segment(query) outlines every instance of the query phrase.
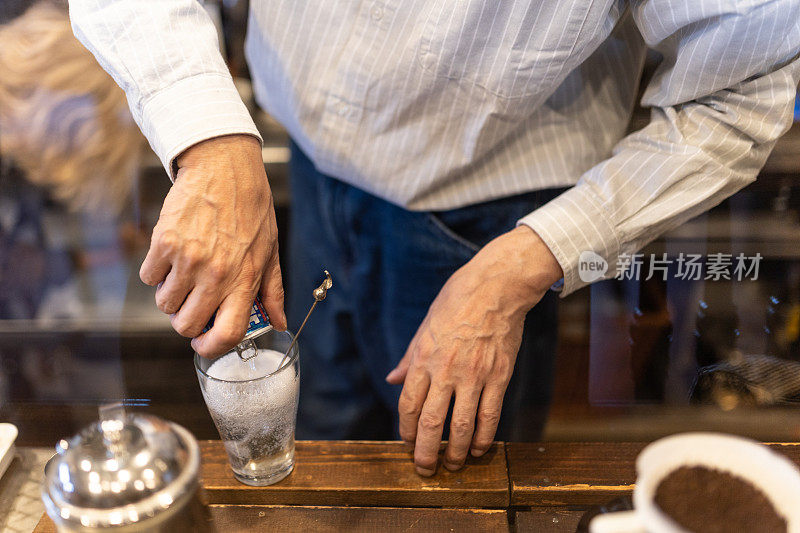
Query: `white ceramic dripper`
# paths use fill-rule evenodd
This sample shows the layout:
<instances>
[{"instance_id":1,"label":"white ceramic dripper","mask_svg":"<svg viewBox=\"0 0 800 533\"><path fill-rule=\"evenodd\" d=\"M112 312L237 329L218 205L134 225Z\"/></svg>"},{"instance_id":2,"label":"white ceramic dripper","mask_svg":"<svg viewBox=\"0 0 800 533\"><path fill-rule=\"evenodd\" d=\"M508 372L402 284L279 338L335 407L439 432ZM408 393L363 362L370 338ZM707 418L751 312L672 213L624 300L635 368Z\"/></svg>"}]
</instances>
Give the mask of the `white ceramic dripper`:
<instances>
[{"instance_id":1,"label":"white ceramic dripper","mask_svg":"<svg viewBox=\"0 0 800 533\"><path fill-rule=\"evenodd\" d=\"M786 519L789 533L800 533L800 471L795 464L786 457L753 440L724 434L696 432L680 434L661 439L647 446L639 455L636 462L637 479L633 495L634 510L595 516L590 525L590 533L685 533L684 529L663 513L654 502L655 492L662 479L678 468L701 466L722 471L746 480L761 491L773 505L778 513Z\"/></svg>"}]
</instances>

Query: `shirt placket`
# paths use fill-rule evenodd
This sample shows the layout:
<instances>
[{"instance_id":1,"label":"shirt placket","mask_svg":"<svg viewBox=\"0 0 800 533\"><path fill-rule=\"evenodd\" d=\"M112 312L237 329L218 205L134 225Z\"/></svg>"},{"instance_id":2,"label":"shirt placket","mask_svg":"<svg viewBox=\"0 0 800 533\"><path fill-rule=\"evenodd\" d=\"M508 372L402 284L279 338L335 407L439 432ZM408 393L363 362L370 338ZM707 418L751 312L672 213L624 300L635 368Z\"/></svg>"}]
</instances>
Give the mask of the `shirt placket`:
<instances>
[{"instance_id":1,"label":"shirt placket","mask_svg":"<svg viewBox=\"0 0 800 533\"><path fill-rule=\"evenodd\" d=\"M358 12L352 34L338 62L332 82L328 89L325 108L322 119L322 126L331 146L335 146L332 164L336 167L341 166L340 157L352 149L353 143L356 139L357 129L367 111L366 102L370 78L384 40L388 35L390 22L396 8L385 1L363 1Z\"/></svg>"}]
</instances>

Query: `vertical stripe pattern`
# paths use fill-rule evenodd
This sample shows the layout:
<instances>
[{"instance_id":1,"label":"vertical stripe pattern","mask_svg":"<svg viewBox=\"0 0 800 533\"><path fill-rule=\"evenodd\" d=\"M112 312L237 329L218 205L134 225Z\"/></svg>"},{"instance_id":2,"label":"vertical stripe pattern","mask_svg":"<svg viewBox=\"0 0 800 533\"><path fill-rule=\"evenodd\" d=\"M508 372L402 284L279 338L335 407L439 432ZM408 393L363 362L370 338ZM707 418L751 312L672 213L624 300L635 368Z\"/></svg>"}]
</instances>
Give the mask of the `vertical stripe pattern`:
<instances>
[{"instance_id":1,"label":"vertical stripe pattern","mask_svg":"<svg viewBox=\"0 0 800 533\"><path fill-rule=\"evenodd\" d=\"M611 274L619 253L632 253L662 232L707 209L753 180L777 138L789 127L800 70L800 0L572 0L565 2L498 0L251 0L247 53L258 101L283 124L320 170L411 210L442 210L547 187L572 186L567 192L519 221L533 228L547 243L565 270L564 294L585 285L576 273L579 254L590 249L609 260ZM126 91L133 114L167 169L180 152L200 140L228 133L258 134L237 95L218 50L212 24L196 0L70 0L70 11L75 33ZM643 104L653 109L650 125L625 137L646 47L657 49L664 59L644 92Z\"/></svg>"}]
</instances>

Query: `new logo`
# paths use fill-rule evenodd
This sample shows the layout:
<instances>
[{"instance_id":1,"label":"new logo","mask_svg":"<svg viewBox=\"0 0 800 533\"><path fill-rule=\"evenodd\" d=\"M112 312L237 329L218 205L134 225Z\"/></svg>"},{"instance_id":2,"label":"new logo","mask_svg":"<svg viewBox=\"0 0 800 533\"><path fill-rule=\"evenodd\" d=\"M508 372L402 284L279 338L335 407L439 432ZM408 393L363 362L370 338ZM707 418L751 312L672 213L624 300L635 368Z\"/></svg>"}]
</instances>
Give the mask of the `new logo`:
<instances>
[{"instance_id":1,"label":"new logo","mask_svg":"<svg viewBox=\"0 0 800 533\"><path fill-rule=\"evenodd\" d=\"M608 263L603 257L592 251L584 251L579 255L578 274L580 279L587 284L603 278L608 269Z\"/></svg>"}]
</instances>

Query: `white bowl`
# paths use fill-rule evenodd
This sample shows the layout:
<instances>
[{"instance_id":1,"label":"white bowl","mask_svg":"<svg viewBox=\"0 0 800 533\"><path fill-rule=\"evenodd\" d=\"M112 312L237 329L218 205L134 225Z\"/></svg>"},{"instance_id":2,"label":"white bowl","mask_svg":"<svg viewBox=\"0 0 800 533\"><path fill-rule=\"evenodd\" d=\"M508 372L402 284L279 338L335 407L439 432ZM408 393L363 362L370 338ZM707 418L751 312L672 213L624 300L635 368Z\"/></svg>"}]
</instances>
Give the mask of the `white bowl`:
<instances>
[{"instance_id":1,"label":"white bowl","mask_svg":"<svg viewBox=\"0 0 800 533\"><path fill-rule=\"evenodd\" d=\"M794 463L786 457L755 441L731 435L699 432L675 435L661 439L647 446L639 455L636 462L637 478L633 496L634 510L597 516L590 524L590 533L677 533L685 531L660 510L654 501L655 491L664 477L678 468L685 466L702 466L726 472L746 480L763 492L781 516L786 519L788 533L800 533L800 471Z\"/></svg>"},{"instance_id":2,"label":"white bowl","mask_svg":"<svg viewBox=\"0 0 800 533\"><path fill-rule=\"evenodd\" d=\"M18 433L17 427L9 423L0 423L0 478L4 474L15 455L15 450L14 443Z\"/></svg>"}]
</instances>

